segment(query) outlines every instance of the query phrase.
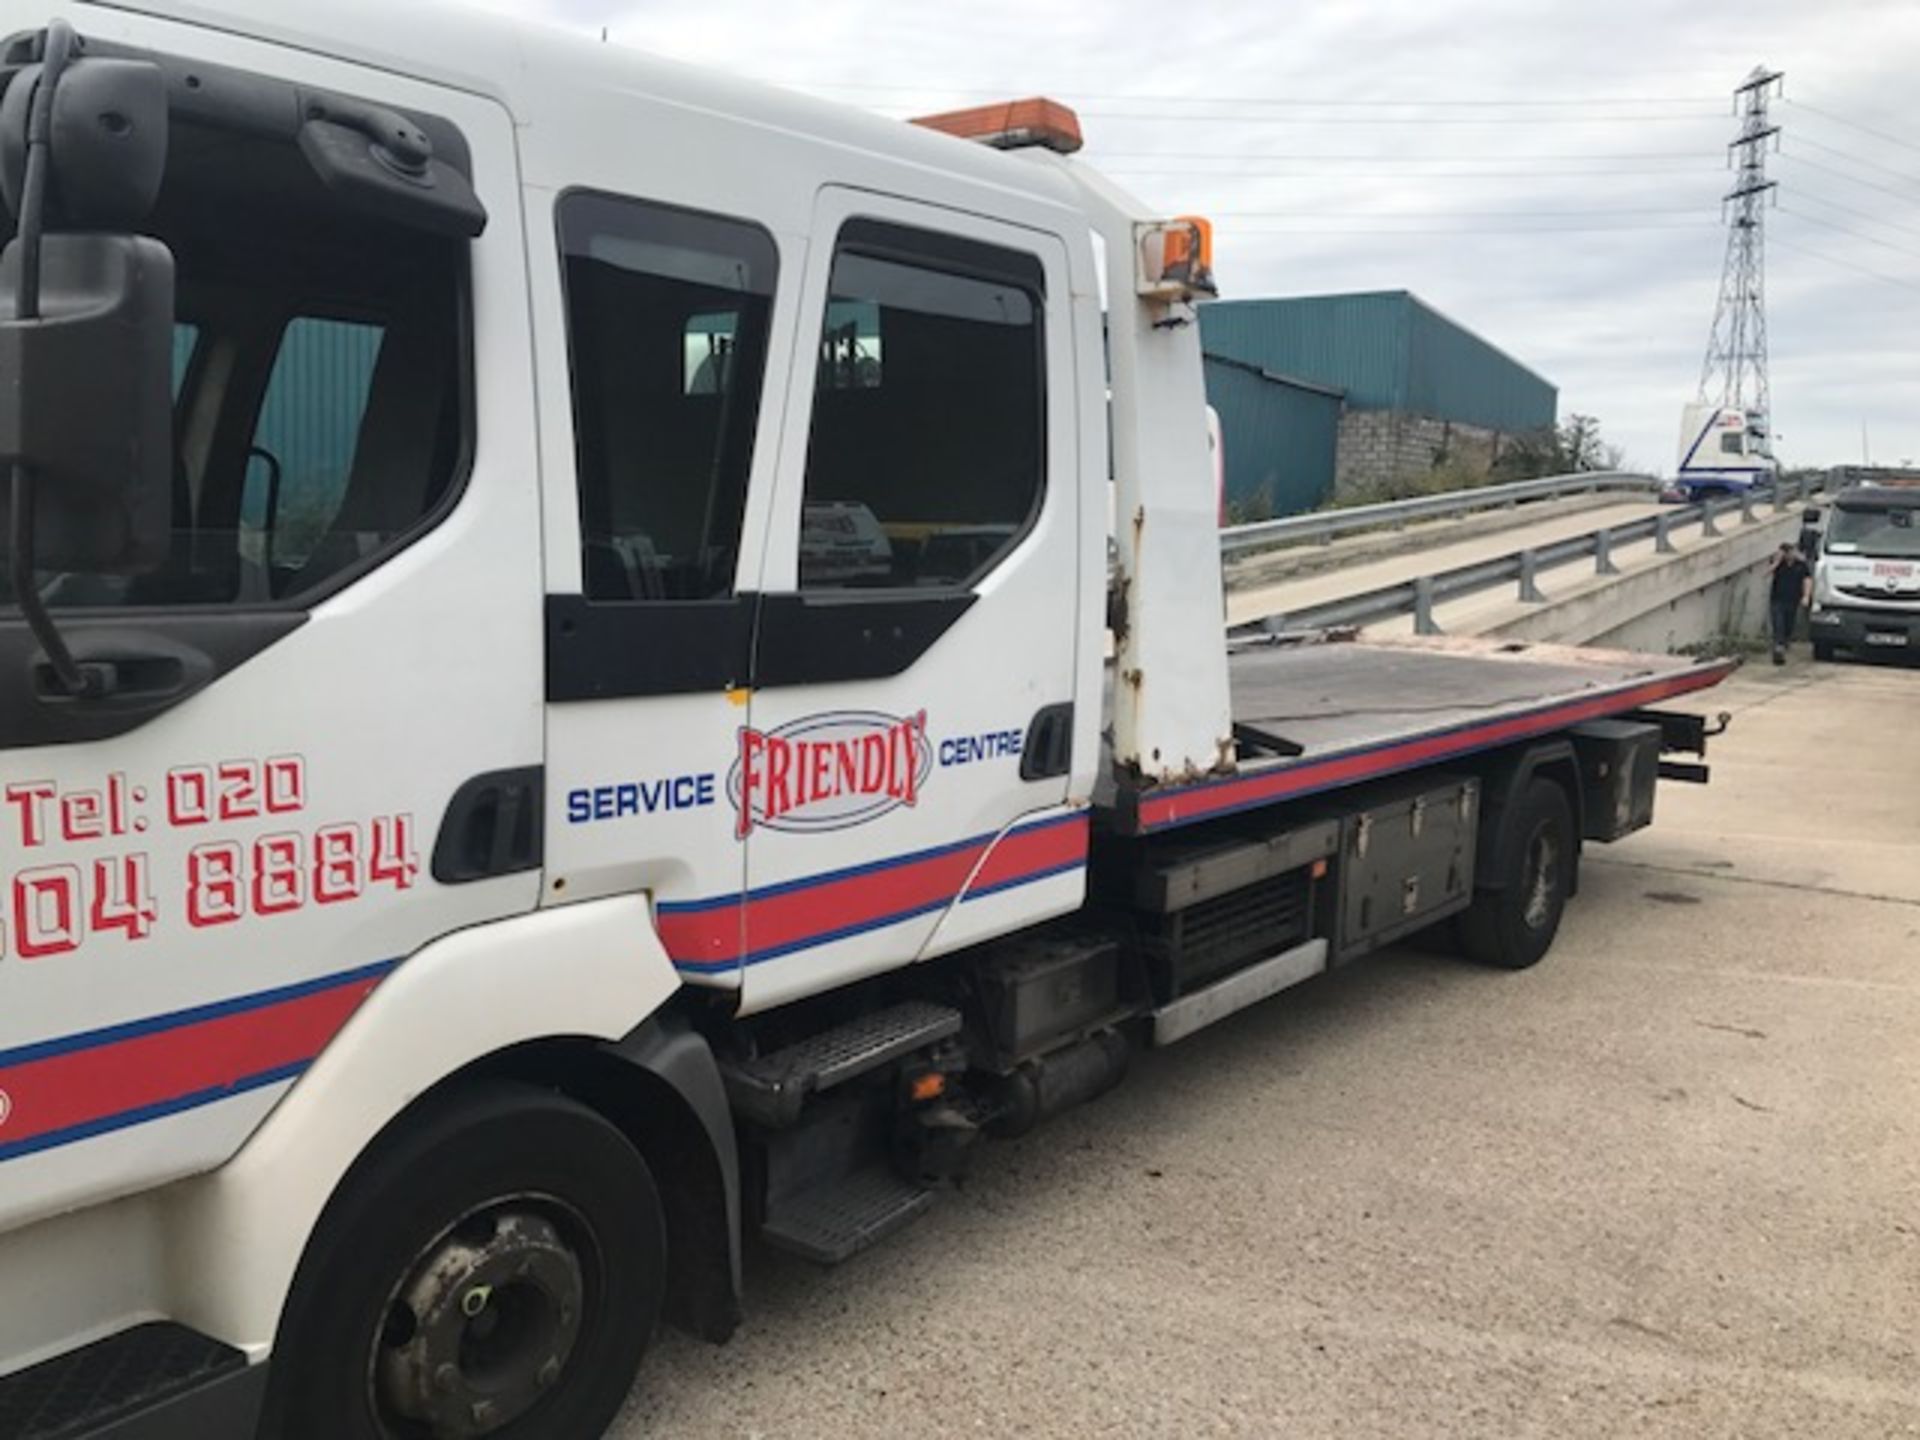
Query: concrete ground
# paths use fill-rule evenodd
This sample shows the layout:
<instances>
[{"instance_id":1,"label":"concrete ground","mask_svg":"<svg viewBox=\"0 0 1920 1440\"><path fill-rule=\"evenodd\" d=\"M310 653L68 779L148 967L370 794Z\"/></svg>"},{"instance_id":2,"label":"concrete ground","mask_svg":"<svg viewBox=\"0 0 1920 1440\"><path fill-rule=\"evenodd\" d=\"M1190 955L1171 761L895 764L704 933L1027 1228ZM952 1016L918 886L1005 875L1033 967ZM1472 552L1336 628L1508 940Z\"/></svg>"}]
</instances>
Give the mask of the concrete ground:
<instances>
[{"instance_id":1,"label":"concrete ground","mask_svg":"<svg viewBox=\"0 0 1920 1440\"><path fill-rule=\"evenodd\" d=\"M768 1256L750 1266L747 1325L724 1349L669 1336L655 1347L619 1438L988 1436L1147 1437L1870 1437L1920 1434L1920 684L1920 670L1829 666L1751 667L1699 704L1736 715L1714 747L1711 787L1664 786L1653 831L1592 855L1555 953L1535 971L1509 976L1399 950L1319 980L1141 1062L1122 1089L1019 1142L985 1150L972 1180L916 1227L833 1273Z\"/></svg>"}]
</instances>

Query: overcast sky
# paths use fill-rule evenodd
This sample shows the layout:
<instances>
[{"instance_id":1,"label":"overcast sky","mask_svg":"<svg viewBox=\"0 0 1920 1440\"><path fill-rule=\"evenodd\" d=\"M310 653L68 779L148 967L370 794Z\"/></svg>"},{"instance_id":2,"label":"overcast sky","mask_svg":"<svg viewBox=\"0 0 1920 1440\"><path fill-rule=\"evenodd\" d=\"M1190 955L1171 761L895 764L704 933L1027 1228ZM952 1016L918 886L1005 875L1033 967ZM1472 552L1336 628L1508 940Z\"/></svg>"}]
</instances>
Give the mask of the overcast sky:
<instances>
[{"instance_id":1,"label":"overcast sky","mask_svg":"<svg viewBox=\"0 0 1920 1440\"><path fill-rule=\"evenodd\" d=\"M1590 412L1639 466L1672 471L1680 407L1696 389L1726 245L1717 201L1728 185L1729 93L1758 62L1786 72L1778 210L1768 215L1769 316L1777 451L1788 465L1859 461L1865 427L1876 463L1920 458L1920 123L1911 101L1920 73L1920 5L1911 0L1769 0L1691 5L1666 0L1530 3L1519 0L1355 0L1308 6L1236 0L982 0L934 5L897 0L481 0L501 9L900 116L1043 92L1077 107L1089 140L1085 156L1167 211L1214 216L1222 294L1256 296L1407 288L1557 383L1561 413Z\"/></svg>"}]
</instances>

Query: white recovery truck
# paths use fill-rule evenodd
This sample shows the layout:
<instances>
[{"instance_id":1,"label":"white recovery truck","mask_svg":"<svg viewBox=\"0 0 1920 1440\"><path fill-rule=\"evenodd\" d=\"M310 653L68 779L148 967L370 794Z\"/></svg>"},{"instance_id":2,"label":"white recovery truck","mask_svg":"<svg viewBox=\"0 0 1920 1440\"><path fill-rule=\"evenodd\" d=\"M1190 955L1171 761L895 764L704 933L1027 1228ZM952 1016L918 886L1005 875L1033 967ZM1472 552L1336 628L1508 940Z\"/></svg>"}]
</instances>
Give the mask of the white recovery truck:
<instances>
[{"instance_id":1,"label":"white recovery truck","mask_svg":"<svg viewBox=\"0 0 1920 1440\"><path fill-rule=\"evenodd\" d=\"M1810 631L1816 659L1834 659L1837 653L1920 656L1920 485L1862 484L1843 489L1819 517L1813 533L1817 543Z\"/></svg>"},{"instance_id":2,"label":"white recovery truck","mask_svg":"<svg viewBox=\"0 0 1920 1440\"><path fill-rule=\"evenodd\" d=\"M1156 215L1072 160L1072 115L1038 102L939 123L970 141L429 5L2 0L0 453L11 495L8 604L0 613L0 1435L7 1440L591 1440L617 1411L658 1317L720 1339L737 1324L742 1249L755 1240L836 1262L919 1214L978 1148L1107 1090L1138 1047L1181 1042L1227 1014L1414 931L1447 924L1471 957L1520 968L1549 948L1582 848L1647 823L1663 752L1703 749L1699 723L1654 707L1723 678L1718 664L1505 643L1226 643L1195 302L1209 291L1205 226ZM830 515L851 518L859 564L838 553Z\"/></svg>"}]
</instances>

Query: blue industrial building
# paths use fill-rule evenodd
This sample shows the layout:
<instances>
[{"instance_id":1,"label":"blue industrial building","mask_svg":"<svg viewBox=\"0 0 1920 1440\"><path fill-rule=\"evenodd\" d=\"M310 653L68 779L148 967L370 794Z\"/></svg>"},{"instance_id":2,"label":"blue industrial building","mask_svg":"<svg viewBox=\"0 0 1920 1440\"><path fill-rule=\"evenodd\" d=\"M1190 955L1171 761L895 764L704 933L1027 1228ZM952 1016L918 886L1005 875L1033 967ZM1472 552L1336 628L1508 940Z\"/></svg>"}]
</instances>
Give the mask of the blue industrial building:
<instances>
[{"instance_id":1,"label":"blue industrial building","mask_svg":"<svg viewBox=\"0 0 1920 1440\"><path fill-rule=\"evenodd\" d=\"M1245 514L1286 514L1314 508L1338 494L1360 493L1449 460L1490 466L1504 438L1554 424L1558 394L1552 383L1403 290L1314 297L1219 301L1199 309L1208 398L1221 418L1229 504Z\"/></svg>"}]
</instances>

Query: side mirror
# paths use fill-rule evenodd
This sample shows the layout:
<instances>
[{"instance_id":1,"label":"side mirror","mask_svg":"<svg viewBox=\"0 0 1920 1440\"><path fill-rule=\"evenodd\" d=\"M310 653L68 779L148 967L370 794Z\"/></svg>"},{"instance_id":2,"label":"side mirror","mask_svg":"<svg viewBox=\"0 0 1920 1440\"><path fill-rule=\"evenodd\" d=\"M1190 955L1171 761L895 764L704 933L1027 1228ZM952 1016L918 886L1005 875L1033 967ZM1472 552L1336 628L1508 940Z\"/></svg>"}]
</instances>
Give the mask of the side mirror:
<instances>
[{"instance_id":1,"label":"side mirror","mask_svg":"<svg viewBox=\"0 0 1920 1440\"><path fill-rule=\"evenodd\" d=\"M26 202L29 136L36 122L35 105L43 106L48 164L46 229L53 232L76 230L131 231L152 212L165 170L168 130L168 105L163 72L155 63L130 59L74 58L59 71L50 97L43 95L46 65L27 66L13 76L0 99L0 197L16 218L22 217Z\"/></svg>"},{"instance_id":2,"label":"side mirror","mask_svg":"<svg viewBox=\"0 0 1920 1440\"><path fill-rule=\"evenodd\" d=\"M171 350L174 304L174 259L160 241L133 234L155 203L166 161L167 105L163 73L151 62L85 57L69 30L46 42L46 61L15 73L0 98L0 195L19 222L19 233L0 254L0 480L25 472L33 488L32 560L38 569L129 574L156 566L168 552L172 497Z\"/></svg>"},{"instance_id":3,"label":"side mirror","mask_svg":"<svg viewBox=\"0 0 1920 1440\"><path fill-rule=\"evenodd\" d=\"M38 319L0 318L0 466L22 465L35 477L36 497L34 556L39 569L138 574L163 562L170 544L172 485L171 351L174 304L174 264L169 250L156 239L118 234L50 234L41 241ZM0 316L20 290L24 243L16 238L0 256Z\"/></svg>"}]
</instances>

